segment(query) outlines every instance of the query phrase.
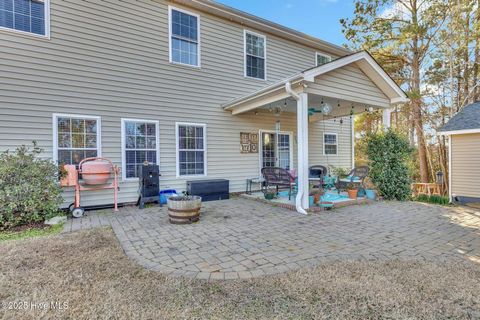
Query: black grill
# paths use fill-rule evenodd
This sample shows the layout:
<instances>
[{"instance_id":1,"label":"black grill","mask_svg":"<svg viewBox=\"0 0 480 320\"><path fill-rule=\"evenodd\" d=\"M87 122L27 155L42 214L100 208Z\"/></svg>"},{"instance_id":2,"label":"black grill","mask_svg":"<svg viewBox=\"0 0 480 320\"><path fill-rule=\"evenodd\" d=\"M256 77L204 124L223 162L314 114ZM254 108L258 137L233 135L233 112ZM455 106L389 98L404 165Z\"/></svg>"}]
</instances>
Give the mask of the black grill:
<instances>
[{"instance_id":1,"label":"black grill","mask_svg":"<svg viewBox=\"0 0 480 320\"><path fill-rule=\"evenodd\" d=\"M145 203L155 202L159 202L159 166L155 164L144 164L138 166L139 182L139 198L137 204L143 210Z\"/></svg>"}]
</instances>

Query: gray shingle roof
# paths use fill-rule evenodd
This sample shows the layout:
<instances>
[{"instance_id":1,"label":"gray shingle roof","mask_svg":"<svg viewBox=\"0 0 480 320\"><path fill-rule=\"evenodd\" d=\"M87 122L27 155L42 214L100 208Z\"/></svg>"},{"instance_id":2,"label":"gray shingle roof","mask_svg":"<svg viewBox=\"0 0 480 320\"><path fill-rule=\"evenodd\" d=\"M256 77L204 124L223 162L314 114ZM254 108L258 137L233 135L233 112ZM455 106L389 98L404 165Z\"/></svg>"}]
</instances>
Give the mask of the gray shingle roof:
<instances>
[{"instance_id":1,"label":"gray shingle roof","mask_svg":"<svg viewBox=\"0 0 480 320\"><path fill-rule=\"evenodd\" d=\"M456 131L461 130L476 129L480 129L480 102L476 102L466 106L458 113L449 120L443 127L438 130L441 132Z\"/></svg>"}]
</instances>

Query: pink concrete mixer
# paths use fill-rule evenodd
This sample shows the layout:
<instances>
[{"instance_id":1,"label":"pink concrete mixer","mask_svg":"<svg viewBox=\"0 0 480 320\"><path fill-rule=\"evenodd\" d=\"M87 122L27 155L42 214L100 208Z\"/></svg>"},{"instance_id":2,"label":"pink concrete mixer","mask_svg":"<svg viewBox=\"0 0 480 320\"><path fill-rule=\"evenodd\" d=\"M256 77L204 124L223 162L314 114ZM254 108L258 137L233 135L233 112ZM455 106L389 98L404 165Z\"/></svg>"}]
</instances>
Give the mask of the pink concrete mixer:
<instances>
[{"instance_id":1,"label":"pink concrete mixer","mask_svg":"<svg viewBox=\"0 0 480 320\"><path fill-rule=\"evenodd\" d=\"M120 171L119 167L113 164L109 159L98 157L86 158L80 162L77 169L75 165L65 165L66 176L61 179L61 186L66 187L75 187L75 198L74 202L69 208L73 217L83 217L85 209L80 206L80 191L91 191L107 189L114 189L114 210L118 212L118 193L119 187L118 182L118 178ZM83 183L81 184L78 176L81 175ZM113 179L109 184L109 182L113 175Z\"/></svg>"}]
</instances>

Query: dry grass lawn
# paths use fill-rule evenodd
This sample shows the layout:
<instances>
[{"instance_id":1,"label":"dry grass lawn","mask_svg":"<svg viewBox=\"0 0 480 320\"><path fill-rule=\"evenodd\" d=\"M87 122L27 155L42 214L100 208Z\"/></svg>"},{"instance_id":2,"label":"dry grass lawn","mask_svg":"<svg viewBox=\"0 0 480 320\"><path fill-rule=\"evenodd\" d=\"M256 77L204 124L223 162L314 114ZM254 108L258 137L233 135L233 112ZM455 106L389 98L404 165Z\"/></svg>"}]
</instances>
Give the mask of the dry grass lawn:
<instances>
[{"instance_id":1,"label":"dry grass lawn","mask_svg":"<svg viewBox=\"0 0 480 320\"><path fill-rule=\"evenodd\" d=\"M349 262L322 265L316 268L248 281L222 282L208 282L169 278L158 273L145 270L131 262L123 253L113 233L108 229L99 229L91 231L25 240L0 243L0 319L7 319L246 319L310 319L314 318L337 319L480 319L480 266L472 264L441 265L397 261L381 263ZM42 310L39 304L52 301L67 302L68 308L62 311L50 309ZM9 310L5 307L19 307L18 302L26 302L27 310Z\"/></svg>"}]
</instances>

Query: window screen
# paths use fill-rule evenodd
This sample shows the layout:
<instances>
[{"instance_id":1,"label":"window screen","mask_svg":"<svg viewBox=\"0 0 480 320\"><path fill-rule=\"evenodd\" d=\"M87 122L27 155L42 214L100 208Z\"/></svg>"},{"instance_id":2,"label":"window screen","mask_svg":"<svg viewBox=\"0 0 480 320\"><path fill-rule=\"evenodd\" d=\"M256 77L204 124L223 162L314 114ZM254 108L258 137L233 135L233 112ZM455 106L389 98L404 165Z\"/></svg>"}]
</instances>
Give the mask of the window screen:
<instances>
[{"instance_id":1,"label":"window screen","mask_svg":"<svg viewBox=\"0 0 480 320\"><path fill-rule=\"evenodd\" d=\"M193 15L192 15L172 9L171 14L171 58L173 62L196 66L198 66L199 43L198 42L198 17Z\"/></svg>"},{"instance_id":2,"label":"window screen","mask_svg":"<svg viewBox=\"0 0 480 320\"><path fill-rule=\"evenodd\" d=\"M82 118L63 116L56 117L57 129L57 155L58 163L62 165L67 164L73 164L78 165L80 161L86 158L98 156L99 135L98 132L98 120L94 118Z\"/></svg>"},{"instance_id":3,"label":"window screen","mask_svg":"<svg viewBox=\"0 0 480 320\"><path fill-rule=\"evenodd\" d=\"M245 36L246 62L246 76L261 79L265 79L265 38L246 32Z\"/></svg>"},{"instance_id":4,"label":"window screen","mask_svg":"<svg viewBox=\"0 0 480 320\"><path fill-rule=\"evenodd\" d=\"M179 174L180 176L189 175L201 175L205 174L205 127L202 125L188 125L178 124L178 160Z\"/></svg>"},{"instance_id":5,"label":"window screen","mask_svg":"<svg viewBox=\"0 0 480 320\"><path fill-rule=\"evenodd\" d=\"M2 27L41 35L45 35L45 2L36 0L0 0L0 27Z\"/></svg>"},{"instance_id":6,"label":"window screen","mask_svg":"<svg viewBox=\"0 0 480 320\"><path fill-rule=\"evenodd\" d=\"M333 134L324 134L324 151L325 155L336 155L337 153L337 146L338 148L337 141L337 135Z\"/></svg>"},{"instance_id":7,"label":"window screen","mask_svg":"<svg viewBox=\"0 0 480 320\"><path fill-rule=\"evenodd\" d=\"M157 123L152 122L134 121L124 121L124 143L125 157L124 155L125 163L125 178L134 178L138 177L138 166L142 164L146 161L150 163L158 164L157 161Z\"/></svg>"}]
</instances>

